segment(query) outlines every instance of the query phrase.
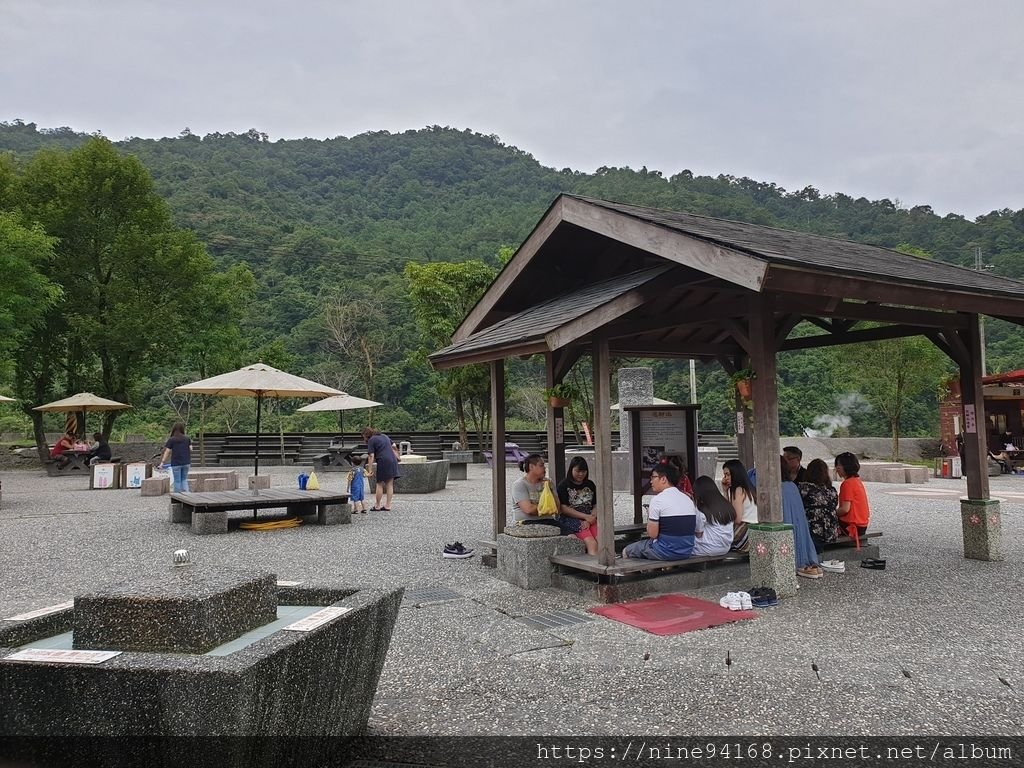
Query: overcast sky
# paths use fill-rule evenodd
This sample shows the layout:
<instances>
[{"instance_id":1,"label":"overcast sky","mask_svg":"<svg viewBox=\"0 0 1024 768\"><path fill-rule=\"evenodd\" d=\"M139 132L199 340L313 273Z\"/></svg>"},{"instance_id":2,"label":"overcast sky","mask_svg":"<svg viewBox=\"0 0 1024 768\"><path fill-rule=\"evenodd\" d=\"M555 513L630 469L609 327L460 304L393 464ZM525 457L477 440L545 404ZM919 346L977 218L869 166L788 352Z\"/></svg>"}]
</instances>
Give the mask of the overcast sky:
<instances>
[{"instance_id":1,"label":"overcast sky","mask_svg":"<svg viewBox=\"0 0 1024 768\"><path fill-rule=\"evenodd\" d=\"M812 185L824 193L839 192L972 216L1003 208L1024 209L1024 4L1015 0L727 0L647 2L560 0L383 0L352 2L345 0L0 0L0 118L101 133L112 138L175 136L186 126L198 134L259 129L274 138L351 136L370 130L398 131L437 124L495 134L549 166L587 171L612 166L746 176L794 190Z\"/></svg>"}]
</instances>

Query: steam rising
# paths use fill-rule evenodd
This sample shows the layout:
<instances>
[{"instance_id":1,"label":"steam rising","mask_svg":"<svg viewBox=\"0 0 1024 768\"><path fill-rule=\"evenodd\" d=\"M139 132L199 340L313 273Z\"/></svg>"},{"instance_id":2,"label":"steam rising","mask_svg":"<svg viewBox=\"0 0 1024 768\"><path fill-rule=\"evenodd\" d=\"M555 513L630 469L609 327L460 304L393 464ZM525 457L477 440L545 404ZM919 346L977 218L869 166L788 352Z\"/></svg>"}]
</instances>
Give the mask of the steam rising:
<instances>
[{"instance_id":1,"label":"steam rising","mask_svg":"<svg viewBox=\"0 0 1024 768\"><path fill-rule=\"evenodd\" d=\"M804 428L804 435L811 438L819 438L830 437L839 429L849 427L853 416L871 411L871 407L864 397L857 392L841 395L836 398L836 413L819 415L814 420L815 428Z\"/></svg>"}]
</instances>

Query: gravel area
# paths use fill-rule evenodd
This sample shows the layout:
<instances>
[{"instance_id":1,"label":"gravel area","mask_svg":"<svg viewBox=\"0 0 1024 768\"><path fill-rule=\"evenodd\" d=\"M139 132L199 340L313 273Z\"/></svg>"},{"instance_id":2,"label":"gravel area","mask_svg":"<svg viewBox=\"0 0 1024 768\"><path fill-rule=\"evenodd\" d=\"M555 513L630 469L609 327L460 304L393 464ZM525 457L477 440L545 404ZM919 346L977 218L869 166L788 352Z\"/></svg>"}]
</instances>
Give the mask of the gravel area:
<instances>
[{"instance_id":1,"label":"gravel area","mask_svg":"<svg viewBox=\"0 0 1024 768\"><path fill-rule=\"evenodd\" d=\"M1002 498L1005 562L971 562L962 557L958 496L965 491L964 481L934 480L919 488L930 495L904 495L911 487L867 483L887 571L851 569L801 584L800 594L754 620L663 638L602 618L542 632L516 618L557 609L584 611L595 602L557 590L524 591L503 582L477 559L442 560L442 545L457 539L472 547L490 535L490 470L473 464L466 482L451 481L443 492L420 496L397 496L392 511L355 515L353 525L200 536L167 521L167 497L142 498L137 491L89 491L87 478L49 478L39 471L4 471L0 526L0 617L61 602L114 579L165 566L174 548L189 548L194 562L272 570L282 579L415 588L446 587L461 595L455 600L403 604L370 720L370 732L382 735L461 735L554 733L583 735L654 734L821 735L1020 734L1022 718L1024 619L1017 613L1024 576L1021 537L1024 514L1024 478L992 478L993 496ZM300 468L269 467L274 485L292 485ZM632 504L625 493L617 498L617 518L628 523ZM711 586L691 594L717 602L724 589ZM321 479L324 489L339 489L344 476L328 474Z\"/></svg>"}]
</instances>

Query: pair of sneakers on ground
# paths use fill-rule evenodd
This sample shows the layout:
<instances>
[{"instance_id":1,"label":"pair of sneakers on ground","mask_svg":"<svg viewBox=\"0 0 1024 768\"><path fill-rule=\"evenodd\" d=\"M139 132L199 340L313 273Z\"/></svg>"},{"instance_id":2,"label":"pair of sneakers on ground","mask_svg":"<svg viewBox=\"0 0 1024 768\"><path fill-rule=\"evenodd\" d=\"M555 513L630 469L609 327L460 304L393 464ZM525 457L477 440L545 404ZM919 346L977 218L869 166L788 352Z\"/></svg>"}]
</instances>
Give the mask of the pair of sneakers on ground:
<instances>
[{"instance_id":1,"label":"pair of sneakers on ground","mask_svg":"<svg viewBox=\"0 0 1024 768\"><path fill-rule=\"evenodd\" d=\"M730 592L720 600L721 607L726 608L732 611L747 610L751 610L753 606L751 595L748 592L742 591L740 592Z\"/></svg>"},{"instance_id":2,"label":"pair of sneakers on ground","mask_svg":"<svg viewBox=\"0 0 1024 768\"><path fill-rule=\"evenodd\" d=\"M462 542L457 541L445 546L443 552L443 558L448 559L466 559L472 557L474 550L466 548Z\"/></svg>"}]
</instances>

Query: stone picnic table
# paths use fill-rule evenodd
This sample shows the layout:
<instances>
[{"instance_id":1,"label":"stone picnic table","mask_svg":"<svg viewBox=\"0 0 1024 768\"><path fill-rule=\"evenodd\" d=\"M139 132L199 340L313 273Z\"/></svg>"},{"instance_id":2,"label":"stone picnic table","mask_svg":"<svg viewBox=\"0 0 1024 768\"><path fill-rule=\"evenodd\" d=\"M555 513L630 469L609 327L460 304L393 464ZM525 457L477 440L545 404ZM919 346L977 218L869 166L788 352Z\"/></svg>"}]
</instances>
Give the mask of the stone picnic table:
<instances>
[{"instance_id":1,"label":"stone picnic table","mask_svg":"<svg viewBox=\"0 0 1024 768\"><path fill-rule=\"evenodd\" d=\"M253 510L254 514L260 509L285 509L289 515L304 517L316 516L316 522L321 525L350 524L349 494L322 490L303 490L279 488L270 488L257 491L244 490L186 493L172 493L170 497L169 522L191 524L193 533L200 534L228 533L228 512L234 510Z\"/></svg>"}]
</instances>

